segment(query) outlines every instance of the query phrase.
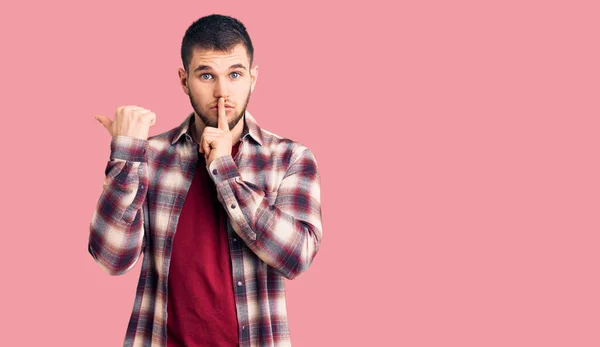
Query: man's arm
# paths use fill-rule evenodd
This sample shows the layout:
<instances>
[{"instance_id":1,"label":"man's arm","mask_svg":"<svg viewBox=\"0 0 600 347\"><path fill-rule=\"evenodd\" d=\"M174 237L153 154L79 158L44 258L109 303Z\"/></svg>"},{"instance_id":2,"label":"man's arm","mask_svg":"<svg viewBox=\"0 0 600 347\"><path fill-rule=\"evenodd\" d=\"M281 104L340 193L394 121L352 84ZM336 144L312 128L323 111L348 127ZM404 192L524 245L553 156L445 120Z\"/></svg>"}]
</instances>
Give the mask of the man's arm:
<instances>
[{"instance_id":1,"label":"man's arm","mask_svg":"<svg viewBox=\"0 0 600 347\"><path fill-rule=\"evenodd\" d=\"M111 275L121 275L132 269L144 248L145 242L144 217L143 209L149 181L146 157L147 141L149 129L156 122L156 115L151 111L138 106L123 106L118 108L112 121L105 116L100 115L95 117L108 131L112 137L110 160L106 166L103 190L90 224L90 232L88 246L88 251L104 271Z\"/></svg>"},{"instance_id":2,"label":"man's arm","mask_svg":"<svg viewBox=\"0 0 600 347\"><path fill-rule=\"evenodd\" d=\"M243 180L231 155L216 158L209 166L208 170L216 185L219 199L228 213L232 226L238 235L257 256L288 279L293 279L302 273L309 267L319 248L322 236L322 228L320 198L320 178L316 161L309 149L305 149L300 153L296 153L292 158L293 163L287 171L277 191L277 196L274 204L270 204L263 190L252 183Z\"/></svg>"},{"instance_id":3,"label":"man's arm","mask_svg":"<svg viewBox=\"0 0 600 347\"><path fill-rule=\"evenodd\" d=\"M104 271L111 275L120 275L125 273L133 267L143 250L144 240L144 223L142 209L148 187L148 176L147 165L145 161L146 140L138 139L131 137L119 136L112 139L111 144L111 156L105 171L106 177L104 181L103 189L90 224L90 233L88 247L89 252Z\"/></svg>"}]
</instances>

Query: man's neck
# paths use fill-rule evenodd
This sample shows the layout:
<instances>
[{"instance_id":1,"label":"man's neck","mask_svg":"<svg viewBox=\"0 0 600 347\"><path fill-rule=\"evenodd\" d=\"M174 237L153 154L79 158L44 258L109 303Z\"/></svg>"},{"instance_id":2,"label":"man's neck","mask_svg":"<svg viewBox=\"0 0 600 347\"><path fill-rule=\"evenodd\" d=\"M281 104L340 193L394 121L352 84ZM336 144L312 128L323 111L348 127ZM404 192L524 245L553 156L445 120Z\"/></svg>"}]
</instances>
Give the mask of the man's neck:
<instances>
[{"instance_id":1,"label":"man's neck","mask_svg":"<svg viewBox=\"0 0 600 347\"><path fill-rule=\"evenodd\" d=\"M204 130L206 126L194 112L194 117L193 128L191 132L195 142L200 144L201 137ZM242 135L244 127L245 115L240 118L240 119L231 131L232 135L232 144L235 145L240 139Z\"/></svg>"}]
</instances>

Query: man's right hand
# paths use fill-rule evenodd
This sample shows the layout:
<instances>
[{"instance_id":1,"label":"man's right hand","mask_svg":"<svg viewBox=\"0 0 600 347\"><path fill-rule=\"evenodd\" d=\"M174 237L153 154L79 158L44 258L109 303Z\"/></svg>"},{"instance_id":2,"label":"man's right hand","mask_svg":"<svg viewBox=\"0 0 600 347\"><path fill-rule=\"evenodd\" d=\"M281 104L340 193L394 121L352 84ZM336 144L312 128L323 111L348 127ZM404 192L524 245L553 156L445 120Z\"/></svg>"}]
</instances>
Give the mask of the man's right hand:
<instances>
[{"instance_id":1,"label":"man's right hand","mask_svg":"<svg viewBox=\"0 0 600 347\"><path fill-rule=\"evenodd\" d=\"M118 107L115 113L115 118L111 121L108 117L101 115L95 116L95 119L99 121L109 132L112 137L121 136L126 136L146 140L149 134L149 128L155 124L156 120L156 115L151 111L138 106L131 105Z\"/></svg>"}]
</instances>

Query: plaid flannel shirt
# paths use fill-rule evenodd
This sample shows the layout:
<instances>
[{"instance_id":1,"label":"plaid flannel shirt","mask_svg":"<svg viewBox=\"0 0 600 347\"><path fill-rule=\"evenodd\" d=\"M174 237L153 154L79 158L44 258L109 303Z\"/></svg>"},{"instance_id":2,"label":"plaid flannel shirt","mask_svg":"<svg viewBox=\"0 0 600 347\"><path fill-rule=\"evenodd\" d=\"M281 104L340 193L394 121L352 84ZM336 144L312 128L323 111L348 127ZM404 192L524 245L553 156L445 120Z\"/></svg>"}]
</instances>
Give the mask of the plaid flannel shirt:
<instances>
[{"instance_id":1,"label":"plaid flannel shirt","mask_svg":"<svg viewBox=\"0 0 600 347\"><path fill-rule=\"evenodd\" d=\"M197 167L198 147L189 134L192 113L176 128L145 140L121 136L112 139L110 159L105 170L104 186L91 222L88 248L89 252L100 267L111 275L122 275L134 267L140 255L144 254L135 300L124 342L124 346L167 346L167 283L172 244L180 213L196 169L207 169L216 186L218 197L228 215L227 225L237 317L239 326L239 346L291 346L286 309L284 279L293 279L308 268L319 249L322 233L320 198L320 178L315 158L309 149L301 144L281 137L261 128L252 116L246 110L244 128L238 153L235 158L226 156L215 159L208 168Z\"/></svg>"}]
</instances>

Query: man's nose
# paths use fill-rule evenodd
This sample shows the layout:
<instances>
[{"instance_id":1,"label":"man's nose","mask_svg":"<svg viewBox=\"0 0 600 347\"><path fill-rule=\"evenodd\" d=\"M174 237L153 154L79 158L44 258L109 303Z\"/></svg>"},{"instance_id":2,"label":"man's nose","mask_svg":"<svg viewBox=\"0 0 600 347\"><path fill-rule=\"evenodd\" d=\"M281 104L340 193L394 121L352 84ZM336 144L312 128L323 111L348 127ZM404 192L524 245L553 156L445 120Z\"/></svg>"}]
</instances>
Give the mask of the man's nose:
<instances>
[{"instance_id":1,"label":"man's nose","mask_svg":"<svg viewBox=\"0 0 600 347\"><path fill-rule=\"evenodd\" d=\"M227 99L229 96L229 86L227 81L225 80L219 80L216 84L215 88L214 93L215 98L218 99L221 97L223 97Z\"/></svg>"}]
</instances>

